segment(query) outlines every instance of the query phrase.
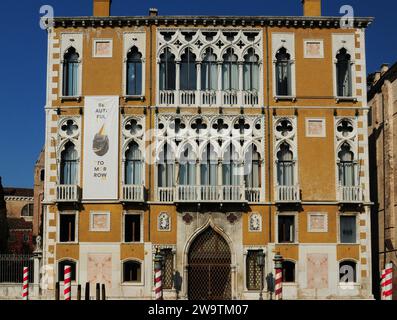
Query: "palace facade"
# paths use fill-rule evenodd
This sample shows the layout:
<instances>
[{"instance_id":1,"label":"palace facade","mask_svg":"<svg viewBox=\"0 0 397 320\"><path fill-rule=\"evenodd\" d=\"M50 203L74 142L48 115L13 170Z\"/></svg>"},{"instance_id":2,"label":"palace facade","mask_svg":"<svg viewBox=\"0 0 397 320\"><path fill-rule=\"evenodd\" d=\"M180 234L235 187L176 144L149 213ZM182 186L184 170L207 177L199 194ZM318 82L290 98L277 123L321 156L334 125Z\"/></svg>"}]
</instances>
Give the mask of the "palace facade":
<instances>
[{"instance_id":1,"label":"palace facade","mask_svg":"<svg viewBox=\"0 0 397 320\"><path fill-rule=\"evenodd\" d=\"M64 265L72 265L73 296L78 284L90 282L93 293L96 283L105 284L109 299L150 299L154 297L153 261L157 248L163 256L163 285L165 299L202 299L257 299L260 293L262 268L257 263L258 254L265 254L264 277L274 273L274 255L279 252L283 258L283 291L285 299L371 298L371 249L366 79L365 29L372 22L371 18L355 18L351 25L341 25L341 18L321 16L321 0L303 0L304 16L286 17L252 16L159 16L156 9L151 9L148 16L110 16L110 0L94 0L94 17L58 17L48 22L48 57L44 199L43 203L44 231L43 248L44 296L53 297L56 281L62 284Z\"/></svg>"}]
</instances>

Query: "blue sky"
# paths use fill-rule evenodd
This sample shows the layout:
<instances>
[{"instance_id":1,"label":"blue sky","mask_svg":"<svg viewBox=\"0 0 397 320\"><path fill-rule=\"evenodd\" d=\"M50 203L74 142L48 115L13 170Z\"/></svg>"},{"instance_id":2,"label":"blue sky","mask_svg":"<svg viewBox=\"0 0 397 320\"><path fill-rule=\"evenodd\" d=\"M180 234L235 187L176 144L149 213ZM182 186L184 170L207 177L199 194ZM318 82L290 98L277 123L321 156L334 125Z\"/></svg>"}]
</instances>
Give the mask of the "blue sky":
<instances>
[{"instance_id":1,"label":"blue sky","mask_svg":"<svg viewBox=\"0 0 397 320\"><path fill-rule=\"evenodd\" d=\"M47 43L46 32L39 28L39 10L42 5L52 5L55 11L55 16L86 16L92 14L92 0L1 0L0 5L1 18L0 23L1 37L3 46L0 51L1 74L0 81L1 106L2 110L0 125L0 174L3 178L3 186L32 187L34 164L44 143L44 118L46 57ZM150 7L158 8L159 15L303 15L300 0L247 0L243 1L219 0L113 0L112 15L146 15ZM323 0L323 15L338 16L341 5L350 5L354 8L356 16L372 16L376 18L375 23L367 30L367 51L368 73L378 69L382 63L394 63L397 59L397 31L393 21L396 20L397 0Z\"/></svg>"}]
</instances>

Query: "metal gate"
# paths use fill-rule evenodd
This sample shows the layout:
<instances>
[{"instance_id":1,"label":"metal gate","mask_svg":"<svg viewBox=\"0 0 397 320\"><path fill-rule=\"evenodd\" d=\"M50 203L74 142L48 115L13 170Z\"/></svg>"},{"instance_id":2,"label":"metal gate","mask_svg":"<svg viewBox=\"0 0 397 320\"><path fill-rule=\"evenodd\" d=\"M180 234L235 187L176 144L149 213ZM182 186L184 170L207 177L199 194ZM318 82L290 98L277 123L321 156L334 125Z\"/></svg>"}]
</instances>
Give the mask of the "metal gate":
<instances>
[{"instance_id":1,"label":"metal gate","mask_svg":"<svg viewBox=\"0 0 397 320\"><path fill-rule=\"evenodd\" d=\"M188 257L188 298L192 300L227 300L231 299L231 254L229 246L222 236L209 227L196 238L191 245Z\"/></svg>"}]
</instances>

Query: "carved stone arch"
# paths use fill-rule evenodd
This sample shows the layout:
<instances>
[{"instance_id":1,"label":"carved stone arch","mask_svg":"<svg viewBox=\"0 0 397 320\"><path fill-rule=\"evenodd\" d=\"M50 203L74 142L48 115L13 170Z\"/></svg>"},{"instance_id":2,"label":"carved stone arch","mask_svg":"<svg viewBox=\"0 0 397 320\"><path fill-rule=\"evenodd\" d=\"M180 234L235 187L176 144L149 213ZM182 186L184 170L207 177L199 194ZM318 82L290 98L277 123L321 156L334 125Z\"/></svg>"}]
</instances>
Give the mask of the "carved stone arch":
<instances>
[{"instance_id":1,"label":"carved stone arch","mask_svg":"<svg viewBox=\"0 0 397 320\"><path fill-rule=\"evenodd\" d=\"M161 55L164 54L166 49L168 48L170 49L170 53L174 55L175 59L174 61L177 61L177 55L178 50L175 49L173 45L171 45L168 43L167 43L160 47L157 53L157 60L159 64L161 61Z\"/></svg>"},{"instance_id":2,"label":"carved stone arch","mask_svg":"<svg viewBox=\"0 0 397 320\"><path fill-rule=\"evenodd\" d=\"M137 144L142 156L142 161L144 161L145 157L145 146L144 142L139 139L137 139L133 137L129 138L124 142L122 149L122 158L123 162L125 159L125 155L131 143L135 143Z\"/></svg>"},{"instance_id":3,"label":"carved stone arch","mask_svg":"<svg viewBox=\"0 0 397 320\"><path fill-rule=\"evenodd\" d=\"M190 248L195 239L208 228L211 228L216 232L222 237L223 237L229 246L229 247L231 254L231 266L236 265L236 252L234 244L230 237L229 237L227 233L225 233L223 229L215 224L212 217L210 217L207 221L192 234L186 242L185 246L184 247L183 265L187 267L188 265L188 256Z\"/></svg>"},{"instance_id":4,"label":"carved stone arch","mask_svg":"<svg viewBox=\"0 0 397 320\"><path fill-rule=\"evenodd\" d=\"M209 144L213 147L214 151L216 154L216 158L219 160L222 156L221 149L216 139L214 138L212 138L207 140L199 146L198 151L198 158L200 161L205 160L203 157L204 152L205 152L208 145Z\"/></svg>"},{"instance_id":5,"label":"carved stone arch","mask_svg":"<svg viewBox=\"0 0 397 320\"><path fill-rule=\"evenodd\" d=\"M226 47L221 49L219 56L220 55L218 59L220 60L218 61L224 62L224 55L226 54L228 49L232 49L233 50L233 54L237 57L237 63L241 61L241 53L238 48L236 48L233 44L229 44L224 46Z\"/></svg>"},{"instance_id":6,"label":"carved stone arch","mask_svg":"<svg viewBox=\"0 0 397 320\"><path fill-rule=\"evenodd\" d=\"M164 149L164 145L167 144L170 146L173 155L174 155L173 159L175 159L175 155L176 153L177 147L174 141L167 139L163 139L165 140L159 141L159 143L156 149L156 155L155 159L157 163L160 159L160 155L163 151Z\"/></svg>"},{"instance_id":7,"label":"carved stone arch","mask_svg":"<svg viewBox=\"0 0 397 320\"><path fill-rule=\"evenodd\" d=\"M198 155L198 148L197 144L193 141L186 140L179 145L176 150L175 158L179 161L181 158L182 153L186 150L186 148L190 146L192 151L194 155L194 159L197 160L199 156Z\"/></svg>"},{"instance_id":8,"label":"carved stone arch","mask_svg":"<svg viewBox=\"0 0 397 320\"><path fill-rule=\"evenodd\" d=\"M136 44L132 44L134 45L131 45L128 49L126 53L126 57L124 58L127 58L128 54L131 53L134 48L136 48L136 51L141 54L141 61L143 61L144 57L141 51L137 45Z\"/></svg>"},{"instance_id":9,"label":"carved stone arch","mask_svg":"<svg viewBox=\"0 0 397 320\"><path fill-rule=\"evenodd\" d=\"M59 144L57 152L57 158L60 162L60 157L63 151L65 151L65 147L69 142L73 144L77 153L77 160L80 160L80 151L78 147L78 142L76 139L70 138L66 138L68 139L65 139Z\"/></svg>"},{"instance_id":10,"label":"carved stone arch","mask_svg":"<svg viewBox=\"0 0 397 320\"><path fill-rule=\"evenodd\" d=\"M220 56L218 48L213 44L209 43L204 45L203 48L200 49L199 54L200 61L202 61L204 60L207 49L212 49L212 53L216 56L216 62L219 62L220 60Z\"/></svg>"},{"instance_id":11,"label":"carved stone arch","mask_svg":"<svg viewBox=\"0 0 397 320\"><path fill-rule=\"evenodd\" d=\"M256 148L256 152L258 152L260 156L260 159L263 160L264 158L264 151L260 141L254 140L252 138L252 140L245 142L245 143L242 148L242 155L240 155L244 158L246 154L249 150L249 149L253 144Z\"/></svg>"},{"instance_id":12,"label":"carved stone arch","mask_svg":"<svg viewBox=\"0 0 397 320\"><path fill-rule=\"evenodd\" d=\"M277 154L280 150L281 145L285 144L289 146L293 156L293 160L296 161L297 159L297 152L296 145L293 141L289 140L281 140L277 142L275 148L275 158L277 162Z\"/></svg>"},{"instance_id":13,"label":"carved stone arch","mask_svg":"<svg viewBox=\"0 0 397 320\"><path fill-rule=\"evenodd\" d=\"M260 50L254 47L256 46L252 45L248 45L242 50L241 54L244 61L245 60L245 56L247 55L249 50L252 49L254 53L258 58L258 63L261 63L261 52L257 52Z\"/></svg>"},{"instance_id":14,"label":"carved stone arch","mask_svg":"<svg viewBox=\"0 0 397 320\"><path fill-rule=\"evenodd\" d=\"M68 53L70 49L74 49L76 53L79 57L79 62L81 61L80 58L81 60L81 55L77 49L73 44L70 44L70 45L66 47L66 48L63 52L61 57L62 61L61 62L65 61L64 60L65 55Z\"/></svg>"},{"instance_id":15,"label":"carved stone arch","mask_svg":"<svg viewBox=\"0 0 397 320\"><path fill-rule=\"evenodd\" d=\"M178 52L176 58L177 61L181 61L182 59L182 55L185 54L185 50L188 49L192 52L191 53L195 55L196 63L199 57L199 51L195 48L193 47L191 43L188 43L183 45L178 49Z\"/></svg>"},{"instance_id":16,"label":"carved stone arch","mask_svg":"<svg viewBox=\"0 0 397 320\"><path fill-rule=\"evenodd\" d=\"M339 153L342 149L343 145L348 144L350 148L350 152L354 153L353 154L353 161L357 161L357 155L358 153L356 149L355 151L355 145L353 141L345 139L347 140L343 140L337 143L336 151L336 155L337 161L339 161L339 157L338 155Z\"/></svg>"},{"instance_id":17,"label":"carved stone arch","mask_svg":"<svg viewBox=\"0 0 397 320\"><path fill-rule=\"evenodd\" d=\"M283 44L282 44L277 48L279 49L275 50L275 54L273 58L273 63L275 64L277 61L277 55L280 51L281 49L285 49L287 54L289 55L289 61L292 63L294 60L292 54L288 48Z\"/></svg>"},{"instance_id":18,"label":"carved stone arch","mask_svg":"<svg viewBox=\"0 0 397 320\"><path fill-rule=\"evenodd\" d=\"M242 148L239 142L235 139L230 139L224 143L221 148L221 158L224 159L224 156L229 146L235 147L234 148L234 150L238 156L240 161L242 159L241 154L242 156Z\"/></svg>"}]
</instances>

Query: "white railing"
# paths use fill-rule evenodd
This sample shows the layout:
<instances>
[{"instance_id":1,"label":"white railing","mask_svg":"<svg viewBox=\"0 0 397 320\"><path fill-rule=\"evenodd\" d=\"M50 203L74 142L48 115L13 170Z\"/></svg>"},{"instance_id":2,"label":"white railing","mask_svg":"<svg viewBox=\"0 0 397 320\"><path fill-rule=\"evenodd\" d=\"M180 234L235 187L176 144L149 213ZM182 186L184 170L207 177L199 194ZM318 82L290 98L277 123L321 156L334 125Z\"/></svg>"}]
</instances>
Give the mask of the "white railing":
<instances>
[{"instance_id":1,"label":"white railing","mask_svg":"<svg viewBox=\"0 0 397 320\"><path fill-rule=\"evenodd\" d=\"M140 202L144 201L144 186L142 185L123 185L123 201L130 202L128 201L135 202Z\"/></svg>"},{"instance_id":2,"label":"white railing","mask_svg":"<svg viewBox=\"0 0 397 320\"><path fill-rule=\"evenodd\" d=\"M245 191L245 196L247 201L250 202L259 203L261 199L261 188L246 188Z\"/></svg>"},{"instance_id":3,"label":"white railing","mask_svg":"<svg viewBox=\"0 0 397 320\"><path fill-rule=\"evenodd\" d=\"M254 91L226 90L227 91L205 90L201 91L191 90L160 90L159 95L159 104L162 105L172 106L183 105L203 105L207 106L214 105L222 106L247 105L259 105L259 96L258 92Z\"/></svg>"},{"instance_id":4,"label":"white railing","mask_svg":"<svg viewBox=\"0 0 397 320\"><path fill-rule=\"evenodd\" d=\"M243 202L252 200L252 202L259 202L260 198L260 189L252 191L249 195L249 200L247 197L248 193L245 192L245 188L242 186L200 186L180 185L175 188L175 197L174 194L173 188L158 188L157 193L157 200L163 202L199 202L197 201L206 202Z\"/></svg>"},{"instance_id":5,"label":"white railing","mask_svg":"<svg viewBox=\"0 0 397 320\"><path fill-rule=\"evenodd\" d=\"M223 99L222 104L225 105L234 105L238 104L238 96L237 91L231 90L229 91L223 91L222 93Z\"/></svg>"},{"instance_id":6,"label":"white railing","mask_svg":"<svg viewBox=\"0 0 397 320\"><path fill-rule=\"evenodd\" d=\"M245 196L243 190L244 192L244 188L240 186L235 186L232 185L228 186L222 186L220 187L222 191L221 195L223 196L222 201L227 202L237 202L244 201Z\"/></svg>"},{"instance_id":7,"label":"white railing","mask_svg":"<svg viewBox=\"0 0 397 320\"><path fill-rule=\"evenodd\" d=\"M160 91L160 104L165 105L174 105L175 103L175 91L169 90L164 90Z\"/></svg>"},{"instance_id":8,"label":"white railing","mask_svg":"<svg viewBox=\"0 0 397 320\"><path fill-rule=\"evenodd\" d=\"M157 200L163 202L173 202L174 200L174 188L172 187L158 187L157 190Z\"/></svg>"},{"instance_id":9,"label":"white railing","mask_svg":"<svg viewBox=\"0 0 397 320\"><path fill-rule=\"evenodd\" d=\"M246 105L258 105L259 103L258 93L254 91L242 91L243 99L243 104Z\"/></svg>"},{"instance_id":10,"label":"white railing","mask_svg":"<svg viewBox=\"0 0 397 320\"><path fill-rule=\"evenodd\" d=\"M195 105L196 103L196 91L187 90L185 91L180 91L180 103L183 105Z\"/></svg>"},{"instance_id":11,"label":"white railing","mask_svg":"<svg viewBox=\"0 0 397 320\"><path fill-rule=\"evenodd\" d=\"M364 198L363 189L359 186L339 186L338 195L338 199L340 202L351 203L358 203L363 202Z\"/></svg>"},{"instance_id":12,"label":"white railing","mask_svg":"<svg viewBox=\"0 0 397 320\"><path fill-rule=\"evenodd\" d=\"M212 90L207 90L209 91L202 91L200 92L201 100L201 104L204 105L213 105L217 104L217 95L216 91Z\"/></svg>"},{"instance_id":13,"label":"white railing","mask_svg":"<svg viewBox=\"0 0 397 320\"><path fill-rule=\"evenodd\" d=\"M57 189L56 195L57 201L62 202L76 202L80 200L80 188L76 185L57 185Z\"/></svg>"},{"instance_id":14,"label":"white railing","mask_svg":"<svg viewBox=\"0 0 397 320\"><path fill-rule=\"evenodd\" d=\"M276 189L276 201L278 202L291 203L296 202L300 202L300 192L299 185L294 185L296 186L277 186Z\"/></svg>"}]
</instances>

